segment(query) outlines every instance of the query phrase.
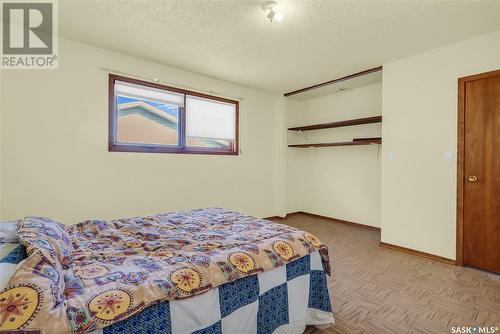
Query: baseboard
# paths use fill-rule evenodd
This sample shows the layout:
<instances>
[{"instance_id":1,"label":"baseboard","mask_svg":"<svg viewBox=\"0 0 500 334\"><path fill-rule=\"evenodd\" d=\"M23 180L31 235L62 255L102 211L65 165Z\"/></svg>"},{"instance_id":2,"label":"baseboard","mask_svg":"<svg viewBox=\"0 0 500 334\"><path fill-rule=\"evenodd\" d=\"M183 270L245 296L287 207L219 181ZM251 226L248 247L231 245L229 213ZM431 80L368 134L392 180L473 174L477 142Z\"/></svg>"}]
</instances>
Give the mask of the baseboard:
<instances>
[{"instance_id":1,"label":"baseboard","mask_svg":"<svg viewBox=\"0 0 500 334\"><path fill-rule=\"evenodd\" d=\"M448 258L424 252L384 242L380 242L380 246L394 250L421 257L428 259L433 260L452 265L456 265L456 261ZM285 218L277 216L268 217L263 219L276 220L283 220L290 216L297 215L304 215L316 218L318 218L356 227L372 230L380 232L381 228L377 227L361 224L334 218L306 212L302 211L298 211L296 212L288 213Z\"/></svg>"},{"instance_id":2,"label":"baseboard","mask_svg":"<svg viewBox=\"0 0 500 334\"><path fill-rule=\"evenodd\" d=\"M448 264L454 265L456 264L455 260L440 256L420 251L400 246L387 243L383 242L380 242L380 246L402 252L421 257L441 262Z\"/></svg>"},{"instance_id":3,"label":"baseboard","mask_svg":"<svg viewBox=\"0 0 500 334\"><path fill-rule=\"evenodd\" d=\"M380 232L380 228L378 227L371 226L352 222L344 220L334 218L315 214L310 213L302 211L297 211L299 212L288 213L287 216L300 214L305 215L316 218L327 220L334 222L352 226L367 229L376 231Z\"/></svg>"},{"instance_id":4,"label":"baseboard","mask_svg":"<svg viewBox=\"0 0 500 334\"><path fill-rule=\"evenodd\" d=\"M452 265L456 265L456 261L448 258L424 252L384 242L380 242L380 246L383 247L394 250L421 257L428 259L433 260ZM318 218L356 227L372 230L380 232L381 228L377 227L361 224L334 218L306 212L302 211L295 212L289 213L284 217L274 216L265 218L263 219L278 220L283 220L290 216L297 215L304 215L316 218Z\"/></svg>"},{"instance_id":5,"label":"baseboard","mask_svg":"<svg viewBox=\"0 0 500 334\"><path fill-rule=\"evenodd\" d=\"M273 216L269 216L271 217L265 217L261 219L270 220L283 220L287 217Z\"/></svg>"}]
</instances>

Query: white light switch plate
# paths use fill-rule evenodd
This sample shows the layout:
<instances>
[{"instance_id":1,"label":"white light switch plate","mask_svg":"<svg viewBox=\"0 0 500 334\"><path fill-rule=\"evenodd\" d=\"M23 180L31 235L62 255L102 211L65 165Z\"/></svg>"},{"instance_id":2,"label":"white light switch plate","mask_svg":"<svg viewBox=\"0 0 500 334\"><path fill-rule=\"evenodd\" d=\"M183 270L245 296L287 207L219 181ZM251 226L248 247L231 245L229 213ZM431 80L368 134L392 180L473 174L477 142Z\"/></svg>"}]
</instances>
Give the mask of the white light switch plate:
<instances>
[{"instance_id":1,"label":"white light switch plate","mask_svg":"<svg viewBox=\"0 0 500 334\"><path fill-rule=\"evenodd\" d=\"M396 159L396 153L394 152L388 152L388 155L387 156L389 161L395 161Z\"/></svg>"}]
</instances>

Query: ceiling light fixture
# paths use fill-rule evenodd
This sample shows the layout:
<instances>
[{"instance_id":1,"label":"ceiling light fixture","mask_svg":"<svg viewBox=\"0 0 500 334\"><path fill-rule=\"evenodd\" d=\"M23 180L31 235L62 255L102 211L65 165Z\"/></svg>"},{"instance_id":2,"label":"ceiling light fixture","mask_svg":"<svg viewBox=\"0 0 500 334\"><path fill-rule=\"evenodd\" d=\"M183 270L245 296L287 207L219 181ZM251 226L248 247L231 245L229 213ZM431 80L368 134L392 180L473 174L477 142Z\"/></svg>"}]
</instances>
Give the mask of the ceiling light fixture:
<instances>
[{"instance_id":1,"label":"ceiling light fixture","mask_svg":"<svg viewBox=\"0 0 500 334\"><path fill-rule=\"evenodd\" d=\"M267 14L268 19L272 22L275 20L279 22L283 21L284 17L284 15L279 9L278 4L274 1L269 1L265 3L263 7Z\"/></svg>"}]
</instances>

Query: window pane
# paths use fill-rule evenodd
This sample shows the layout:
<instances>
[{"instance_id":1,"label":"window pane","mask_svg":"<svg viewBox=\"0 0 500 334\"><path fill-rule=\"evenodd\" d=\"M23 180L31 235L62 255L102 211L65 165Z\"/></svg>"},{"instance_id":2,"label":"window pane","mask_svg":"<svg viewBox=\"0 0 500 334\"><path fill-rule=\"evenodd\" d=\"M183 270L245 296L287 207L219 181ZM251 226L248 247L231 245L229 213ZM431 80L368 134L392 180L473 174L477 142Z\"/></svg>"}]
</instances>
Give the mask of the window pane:
<instances>
[{"instance_id":1,"label":"window pane","mask_svg":"<svg viewBox=\"0 0 500 334\"><path fill-rule=\"evenodd\" d=\"M116 106L116 141L119 143L124 143L154 145L179 145L179 121L180 109L184 100L182 94L173 93L156 89L127 83L116 82L115 86Z\"/></svg>"},{"instance_id":2,"label":"window pane","mask_svg":"<svg viewBox=\"0 0 500 334\"><path fill-rule=\"evenodd\" d=\"M187 146L196 147L216 148L221 149L232 149L236 134L235 127L236 108L234 104L227 103L190 96L186 96L186 120Z\"/></svg>"},{"instance_id":3,"label":"window pane","mask_svg":"<svg viewBox=\"0 0 500 334\"><path fill-rule=\"evenodd\" d=\"M154 102L165 103L170 105L174 105L182 107L184 103L184 94L161 89L154 88L121 81L115 81L115 95L119 95L137 99L142 100L146 100Z\"/></svg>"},{"instance_id":4,"label":"window pane","mask_svg":"<svg viewBox=\"0 0 500 334\"><path fill-rule=\"evenodd\" d=\"M232 155L237 155L237 118L238 102L210 96L197 97L195 93L176 88L172 88L158 84L114 75L110 75L110 109L109 151L131 152L225 154Z\"/></svg>"}]
</instances>

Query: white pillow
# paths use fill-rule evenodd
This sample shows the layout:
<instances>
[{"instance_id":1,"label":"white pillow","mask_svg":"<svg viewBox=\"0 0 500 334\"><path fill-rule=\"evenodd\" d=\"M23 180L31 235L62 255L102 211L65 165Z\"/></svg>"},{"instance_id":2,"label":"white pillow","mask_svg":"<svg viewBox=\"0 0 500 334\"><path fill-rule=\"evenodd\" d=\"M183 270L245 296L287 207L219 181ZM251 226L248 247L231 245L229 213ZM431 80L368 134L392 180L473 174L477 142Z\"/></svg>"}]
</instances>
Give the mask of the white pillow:
<instances>
[{"instance_id":1,"label":"white pillow","mask_svg":"<svg viewBox=\"0 0 500 334\"><path fill-rule=\"evenodd\" d=\"M18 220L14 220L16 221L6 221L0 222L0 243L18 243L19 241L19 237L18 239L17 233L19 229L19 225L20 221Z\"/></svg>"}]
</instances>

